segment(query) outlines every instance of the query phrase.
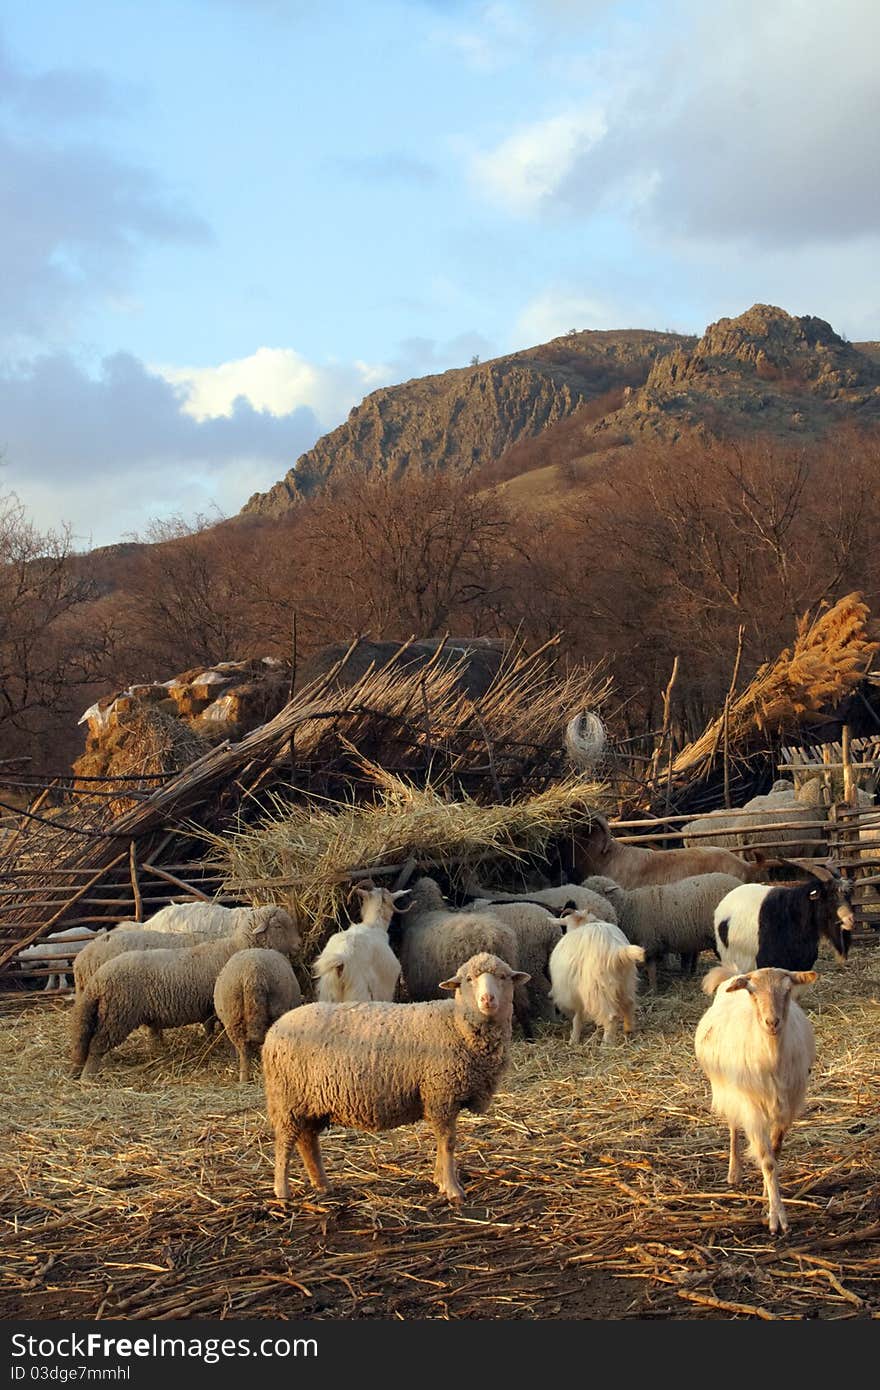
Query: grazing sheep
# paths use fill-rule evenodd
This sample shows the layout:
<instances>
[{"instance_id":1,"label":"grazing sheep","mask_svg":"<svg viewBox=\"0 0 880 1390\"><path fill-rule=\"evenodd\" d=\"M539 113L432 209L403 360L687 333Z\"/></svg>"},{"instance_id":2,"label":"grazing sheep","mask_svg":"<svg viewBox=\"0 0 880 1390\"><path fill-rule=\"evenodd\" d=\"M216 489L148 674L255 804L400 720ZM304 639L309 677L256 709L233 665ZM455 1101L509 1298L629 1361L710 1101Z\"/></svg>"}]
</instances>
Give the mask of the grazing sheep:
<instances>
[{"instance_id":1,"label":"grazing sheep","mask_svg":"<svg viewBox=\"0 0 880 1390\"><path fill-rule=\"evenodd\" d=\"M443 982L453 976L461 962L478 953L490 953L508 961L518 971L519 957L516 933L493 912L473 913L449 910L436 881L422 876L410 890L411 902L404 922L400 950L402 973L410 999L420 1001L437 998L444 987ZM527 993L523 985L514 988L514 1014L528 1040L533 1037Z\"/></svg>"},{"instance_id":2,"label":"grazing sheep","mask_svg":"<svg viewBox=\"0 0 880 1390\"><path fill-rule=\"evenodd\" d=\"M727 1120L730 1136L728 1184L738 1185L741 1171L737 1142L739 1129L746 1134L751 1158L760 1166L769 1207L768 1225L771 1233L789 1228L779 1189L777 1163L784 1136L803 1108L809 1074L815 1059L814 1029L794 998L795 988L813 983L817 977L814 971L788 971L769 967L738 975L722 964L707 972L702 989L715 997L697 1026L694 1045L696 1056L712 1087L712 1111Z\"/></svg>"},{"instance_id":3,"label":"grazing sheep","mask_svg":"<svg viewBox=\"0 0 880 1390\"><path fill-rule=\"evenodd\" d=\"M529 974L530 979L527 987L530 1011L533 1017L546 1019L552 1017L552 1002L550 998L549 957L563 933L559 920L541 904L532 901L492 903L478 899L461 910L468 913L480 913L489 910L515 931L518 944L518 965Z\"/></svg>"},{"instance_id":4,"label":"grazing sheep","mask_svg":"<svg viewBox=\"0 0 880 1390\"><path fill-rule=\"evenodd\" d=\"M615 1039L618 1022L622 1021L624 1035L628 1037L633 1027L637 978L635 966L646 958L642 946L631 944L617 925L596 920L590 912L576 911L563 918L565 933L551 954L549 965L553 1001L562 1012L573 1018L570 1044L579 1044L585 1017L603 1028L603 1045L610 1045Z\"/></svg>"},{"instance_id":5,"label":"grazing sheep","mask_svg":"<svg viewBox=\"0 0 880 1390\"><path fill-rule=\"evenodd\" d=\"M90 1077L97 1071L104 1054L121 1043L136 1027L147 1025L156 1041L164 1028L207 1022L213 1017L213 993L217 976L234 953L258 945L290 955L299 950L300 938L292 918L281 908L258 908L236 927L233 935L179 949L127 951L102 964L76 999L70 1025L71 1053L75 1076Z\"/></svg>"},{"instance_id":6,"label":"grazing sheep","mask_svg":"<svg viewBox=\"0 0 880 1390\"><path fill-rule=\"evenodd\" d=\"M763 857L750 864L726 850L713 848L698 848L655 850L620 843L614 839L605 819L593 813L589 829L573 833L569 847L575 878L581 882L591 876L606 876L625 888L637 888L650 884L669 883L704 874L725 872L741 882L752 881L762 875Z\"/></svg>"},{"instance_id":7,"label":"grazing sheep","mask_svg":"<svg viewBox=\"0 0 880 1390\"><path fill-rule=\"evenodd\" d=\"M195 902L169 904L153 915L144 925L151 930L169 933L201 933L201 939L217 938L231 935L239 922L246 919L254 909L250 906L227 907L217 903Z\"/></svg>"},{"instance_id":8,"label":"grazing sheep","mask_svg":"<svg viewBox=\"0 0 880 1390\"><path fill-rule=\"evenodd\" d=\"M30 972L42 965L51 965L55 972L48 975L43 991L70 988L67 968L72 968L75 960L96 935L97 930L82 926L52 933L18 952L16 958L24 972ZM69 943L63 947L58 947L57 942Z\"/></svg>"},{"instance_id":9,"label":"grazing sheep","mask_svg":"<svg viewBox=\"0 0 880 1390\"><path fill-rule=\"evenodd\" d=\"M289 960L277 950L257 947L237 951L225 964L217 977L213 993L214 1010L238 1054L240 1084L247 1083L251 1056L255 1055L272 1023L302 1002L300 987Z\"/></svg>"},{"instance_id":10,"label":"grazing sheep","mask_svg":"<svg viewBox=\"0 0 880 1390\"><path fill-rule=\"evenodd\" d=\"M183 949L208 939L204 934L165 933L148 929L138 924L121 922L110 932L103 931L80 952L74 963L74 976L77 995L81 994L91 978L106 961L128 951Z\"/></svg>"},{"instance_id":11,"label":"grazing sheep","mask_svg":"<svg viewBox=\"0 0 880 1390\"><path fill-rule=\"evenodd\" d=\"M275 1132L275 1196L282 1201L289 1198L288 1168L292 1148L295 1144L313 1187L325 1191L327 1184L319 1147L319 1134L331 1123L377 1132L426 1119L437 1138L435 1181L441 1194L458 1203L463 1197L454 1159L456 1117L462 1108L486 1113L510 1051L513 991L529 978L492 954L479 952L460 965L454 976L441 982L441 989L455 992L455 999L414 1004L370 1003L330 1005L317 1002L289 1012L268 1030L262 1054L268 1116Z\"/></svg>"},{"instance_id":12,"label":"grazing sheep","mask_svg":"<svg viewBox=\"0 0 880 1390\"><path fill-rule=\"evenodd\" d=\"M497 903L531 901L558 913L572 910L591 911L599 919L616 923L617 919L613 905L602 895L601 890L577 884L564 884L560 886L520 893L498 892L488 889L480 889L476 895L494 908Z\"/></svg>"},{"instance_id":13,"label":"grazing sheep","mask_svg":"<svg viewBox=\"0 0 880 1390\"><path fill-rule=\"evenodd\" d=\"M405 888L394 892L371 885L356 889L362 899L362 920L331 936L312 966L312 975L317 981L317 996L320 1001L329 1003L383 1001L393 1001L401 971L400 962L389 945L388 931L398 898L406 894Z\"/></svg>"},{"instance_id":14,"label":"grazing sheep","mask_svg":"<svg viewBox=\"0 0 880 1390\"><path fill-rule=\"evenodd\" d=\"M725 873L699 874L673 883L656 884L634 889L624 889L604 877L595 876L587 880L588 886L608 897L616 907L618 922L628 939L645 948L650 989L657 989L657 965L669 951L680 954L683 972L692 973L701 950L714 950L713 915L715 908L731 890L743 887L738 879Z\"/></svg>"},{"instance_id":15,"label":"grazing sheep","mask_svg":"<svg viewBox=\"0 0 880 1390\"><path fill-rule=\"evenodd\" d=\"M788 970L811 970L817 961L820 938L826 937L842 964L848 956L854 920L851 902L853 886L828 864L804 864L811 874L810 880L790 886L738 885L719 902L714 912L714 931L717 950L722 963L742 972L773 966Z\"/></svg>"}]
</instances>

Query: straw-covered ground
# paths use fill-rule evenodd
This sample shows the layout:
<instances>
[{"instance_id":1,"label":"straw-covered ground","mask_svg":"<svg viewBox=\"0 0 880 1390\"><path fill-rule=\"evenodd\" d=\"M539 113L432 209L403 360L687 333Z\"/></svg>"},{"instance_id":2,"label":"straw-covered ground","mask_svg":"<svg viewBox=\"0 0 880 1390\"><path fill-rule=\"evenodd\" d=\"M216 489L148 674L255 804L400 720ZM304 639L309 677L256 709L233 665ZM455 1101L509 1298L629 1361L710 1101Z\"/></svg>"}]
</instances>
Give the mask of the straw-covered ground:
<instances>
[{"instance_id":1,"label":"straw-covered ground","mask_svg":"<svg viewBox=\"0 0 880 1390\"><path fill-rule=\"evenodd\" d=\"M792 1226L788 1239L770 1238L763 1219L759 1175L751 1168L744 1191L726 1189L726 1132L708 1111L707 1087L692 1055L693 1027L707 1002L695 983L669 975L658 998L641 998L641 1031L628 1047L569 1049L563 1028L548 1027L534 1047L515 1041L511 1069L489 1115L460 1120L460 1149L467 1204L458 1212L441 1202L430 1183L432 1145L421 1124L376 1136L332 1129L323 1141L333 1194L317 1201L298 1178L289 1211L271 1199L271 1145L258 1084L237 1088L231 1049L194 1028L173 1032L166 1060L148 1061L145 1040L134 1035L107 1064L98 1085L83 1088L66 1077L66 1005L31 1003L3 1019L0 1088L4 1132L0 1315L6 1318L369 1317L436 1318L866 1318L880 1313L880 948L861 946L843 970L823 956L821 982L803 997L817 1030L819 1060L804 1117L789 1134L783 1153L783 1190Z\"/></svg>"}]
</instances>

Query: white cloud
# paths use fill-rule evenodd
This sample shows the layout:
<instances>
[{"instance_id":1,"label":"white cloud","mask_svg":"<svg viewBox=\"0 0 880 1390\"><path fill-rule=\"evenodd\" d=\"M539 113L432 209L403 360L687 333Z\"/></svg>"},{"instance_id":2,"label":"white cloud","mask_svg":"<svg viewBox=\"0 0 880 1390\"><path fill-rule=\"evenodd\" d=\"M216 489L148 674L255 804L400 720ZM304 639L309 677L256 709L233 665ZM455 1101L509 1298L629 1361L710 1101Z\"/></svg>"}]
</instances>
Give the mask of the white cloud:
<instances>
[{"instance_id":1,"label":"white cloud","mask_svg":"<svg viewBox=\"0 0 880 1390\"><path fill-rule=\"evenodd\" d=\"M624 326L619 307L562 287L548 289L528 302L517 317L514 330L515 342L535 345L563 335L573 328L579 331L616 329Z\"/></svg>"},{"instance_id":2,"label":"white cloud","mask_svg":"<svg viewBox=\"0 0 880 1390\"><path fill-rule=\"evenodd\" d=\"M237 400L244 400L255 410L281 418L301 407L309 407L325 427L333 426L368 392L387 378L387 367L360 363L319 366L310 363L293 349L261 347L249 356L209 367L165 366L155 368L159 375L178 389L185 413L198 421L232 416Z\"/></svg>"},{"instance_id":3,"label":"white cloud","mask_svg":"<svg viewBox=\"0 0 880 1390\"><path fill-rule=\"evenodd\" d=\"M586 52L583 82L590 96L578 106L566 90L558 114L542 117L470 161L489 197L521 215L567 211L584 218L613 209L654 237L771 248L850 241L880 231L880 83L877 78L877 54L880 50L880 9L875 0L837 0L833 6L800 0L681 0L646 13L638 24L622 22L603 31L602 45Z\"/></svg>"},{"instance_id":4,"label":"white cloud","mask_svg":"<svg viewBox=\"0 0 880 1390\"><path fill-rule=\"evenodd\" d=\"M532 214L555 195L576 166L603 137L607 128L604 114L596 108L584 111L565 113L522 127L489 152L472 156L470 173L472 179L488 194L519 214Z\"/></svg>"},{"instance_id":5,"label":"white cloud","mask_svg":"<svg viewBox=\"0 0 880 1390\"><path fill-rule=\"evenodd\" d=\"M513 6L493 0L480 6L468 27L450 23L434 26L430 38L437 45L451 50L464 61L467 66L481 73L491 73L503 68L519 56L530 37L530 26Z\"/></svg>"}]
</instances>

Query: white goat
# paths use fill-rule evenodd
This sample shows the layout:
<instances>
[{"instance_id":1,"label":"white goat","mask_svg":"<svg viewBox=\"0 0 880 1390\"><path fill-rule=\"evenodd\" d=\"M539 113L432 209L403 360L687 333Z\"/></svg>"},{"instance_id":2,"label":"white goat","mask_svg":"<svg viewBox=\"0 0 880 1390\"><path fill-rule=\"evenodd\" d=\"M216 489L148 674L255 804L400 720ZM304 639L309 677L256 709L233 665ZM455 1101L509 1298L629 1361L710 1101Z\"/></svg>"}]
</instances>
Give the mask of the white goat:
<instances>
[{"instance_id":1,"label":"white goat","mask_svg":"<svg viewBox=\"0 0 880 1390\"><path fill-rule=\"evenodd\" d=\"M406 894L405 888L394 892L371 884L355 889L361 897L361 921L331 936L312 967L312 976L317 980L317 1000L327 1003L393 1001L401 969L399 961L389 945L388 931L398 898Z\"/></svg>"},{"instance_id":2,"label":"white goat","mask_svg":"<svg viewBox=\"0 0 880 1390\"><path fill-rule=\"evenodd\" d=\"M580 1041L584 1019L588 1018L603 1029L603 1045L610 1045L615 1039L618 1022L622 1020L625 1037L632 1033L636 990L636 964L644 961L645 953L641 946L631 944L617 925L599 921L588 911L575 911L560 919L567 932L551 952L548 968L552 985L551 997L559 1009L572 1017L571 1045Z\"/></svg>"},{"instance_id":3,"label":"white goat","mask_svg":"<svg viewBox=\"0 0 880 1390\"><path fill-rule=\"evenodd\" d=\"M815 982L816 972L766 968L739 975L723 964L710 970L703 981L703 991L716 996L697 1026L694 1043L696 1056L712 1087L712 1111L727 1120L730 1134L729 1185L740 1183L741 1171L737 1142L740 1129L746 1134L751 1158L760 1166L769 1207L768 1223L771 1234L789 1227L779 1189L777 1163L784 1136L803 1108L809 1074L815 1059L814 1029L794 998L795 988Z\"/></svg>"}]
</instances>

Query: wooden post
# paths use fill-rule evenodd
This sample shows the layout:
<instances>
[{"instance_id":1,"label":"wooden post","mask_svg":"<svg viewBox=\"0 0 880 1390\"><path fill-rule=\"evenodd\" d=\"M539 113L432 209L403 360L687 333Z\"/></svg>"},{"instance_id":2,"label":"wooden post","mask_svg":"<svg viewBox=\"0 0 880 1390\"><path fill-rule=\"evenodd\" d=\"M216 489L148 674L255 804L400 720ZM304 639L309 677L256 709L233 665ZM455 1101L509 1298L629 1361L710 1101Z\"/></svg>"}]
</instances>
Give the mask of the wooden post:
<instances>
[{"instance_id":1,"label":"wooden post","mask_svg":"<svg viewBox=\"0 0 880 1390\"><path fill-rule=\"evenodd\" d=\"M653 752L651 764L647 779L652 788L652 793L656 791L663 751L669 731L672 693L678 676L680 658L677 653L674 660L671 674L663 698L663 720L659 740Z\"/></svg>"},{"instance_id":2,"label":"wooden post","mask_svg":"<svg viewBox=\"0 0 880 1390\"><path fill-rule=\"evenodd\" d=\"M130 843L129 856L129 865L136 920L143 921L143 906L139 883L138 872L136 843L133 838Z\"/></svg>"},{"instance_id":3,"label":"wooden post","mask_svg":"<svg viewBox=\"0 0 880 1390\"><path fill-rule=\"evenodd\" d=\"M831 750L828 744L822 745L822 759L825 770L823 773L823 800L826 808L830 808L834 802L832 774L830 770L830 766L832 761Z\"/></svg>"},{"instance_id":4,"label":"wooden post","mask_svg":"<svg viewBox=\"0 0 880 1390\"><path fill-rule=\"evenodd\" d=\"M745 626L741 624L738 630L738 638L736 654L730 683L724 703L722 728L723 752L724 804L727 809L731 807L730 790L729 763L729 730L730 708L737 684L742 655L744 640Z\"/></svg>"},{"instance_id":5,"label":"wooden post","mask_svg":"<svg viewBox=\"0 0 880 1390\"><path fill-rule=\"evenodd\" d=\"M843 765L843 791L844 799L848 805L853 806L857 804L856 788L852 762L851 729L849 724L844 724L842 731L842 752L841 756Z\"/></svg>"}]
</instances>

